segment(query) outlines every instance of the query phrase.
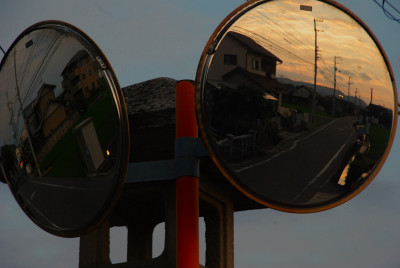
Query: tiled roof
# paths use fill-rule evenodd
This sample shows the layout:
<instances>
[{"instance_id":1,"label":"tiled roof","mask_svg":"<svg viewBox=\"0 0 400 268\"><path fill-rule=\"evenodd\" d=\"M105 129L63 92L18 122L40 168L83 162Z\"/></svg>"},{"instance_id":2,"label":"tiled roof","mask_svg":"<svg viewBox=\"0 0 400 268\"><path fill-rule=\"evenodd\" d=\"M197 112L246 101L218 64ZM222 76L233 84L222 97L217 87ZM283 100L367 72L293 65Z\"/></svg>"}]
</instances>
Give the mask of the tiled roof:
<instances>
[{"instance_id":1,"label":"tiled roof","mask_svg":"<svg viewBox=\"0 0 400 268\"><path fill-rule=\"evenodd\" d=\"M159 111L167 109L175 108L175 86L177 81L173 79L169 78L157 78L150 80L146 81L123 88L124 95L126 104L127 104L128 114L132 115L138 113L143 113Z\"/></svg>"}]
</instances>

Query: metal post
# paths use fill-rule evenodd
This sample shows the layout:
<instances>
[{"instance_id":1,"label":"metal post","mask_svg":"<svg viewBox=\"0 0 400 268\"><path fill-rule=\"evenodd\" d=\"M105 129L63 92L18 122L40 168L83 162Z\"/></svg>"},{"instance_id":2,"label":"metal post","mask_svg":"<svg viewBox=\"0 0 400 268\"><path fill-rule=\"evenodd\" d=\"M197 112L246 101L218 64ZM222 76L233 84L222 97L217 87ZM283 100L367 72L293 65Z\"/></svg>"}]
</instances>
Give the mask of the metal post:
<instances>
[{"instance_id":1,"label":"metal post","mask_svg":"<svg viewBox=\"0 0 400 268\"><path fill-rule=\"evenodd\" d=\"M177 268L199 268L199 233L198 229L199 211L199 195L198 178L191 176L182 176L177 178L176 184L177 228ZM194 86L192 81L183 80L177 83L176 88L176 138L189 137L198 138L198 130L195 113L194 100Z\"/></svg>"}]
</instances>

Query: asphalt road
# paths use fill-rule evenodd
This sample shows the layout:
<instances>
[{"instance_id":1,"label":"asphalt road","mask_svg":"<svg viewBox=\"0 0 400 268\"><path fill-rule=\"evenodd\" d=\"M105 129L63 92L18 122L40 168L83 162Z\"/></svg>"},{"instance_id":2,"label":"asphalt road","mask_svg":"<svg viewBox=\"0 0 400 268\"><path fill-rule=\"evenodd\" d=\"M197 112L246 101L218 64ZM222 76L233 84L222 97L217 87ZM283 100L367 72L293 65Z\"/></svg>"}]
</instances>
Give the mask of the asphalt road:
<instances>
[{"instance_id":1,"label":"asphalt road","mask_svg":"<svg viewBox=\"0 0 400 268\"><path fill-rule=\"evenodd\" d=\"M251 192L256 194L260 197L265 197L280 202L298 203L298 204L318 202L324 200L333 198L344 192L346 188L340 187L337 183L347 161L357 137L357 132L353 124L358 119L355 117L344 117L332 121L316 129L309 130L298 135L280 142L274 153L265 157L246 161L246 164L235 165L235 172L239 179L239 183Z\"/></svg>"},{"instance_id":2,"label":"asphalt road","mask_svg":"<svg viewBox=\"0 0 400 268\"><path fill-rule=\"evenodd\" d=\"M101 211L106 204L105 203L109 198L114 186L112 173L107 176L103 176L79 178L67 178L47 177L37 178L21 177L17 179L15 192L20 204L30 217L42 225L58 231L84 228Z\"/></svg>"}]
</instances>

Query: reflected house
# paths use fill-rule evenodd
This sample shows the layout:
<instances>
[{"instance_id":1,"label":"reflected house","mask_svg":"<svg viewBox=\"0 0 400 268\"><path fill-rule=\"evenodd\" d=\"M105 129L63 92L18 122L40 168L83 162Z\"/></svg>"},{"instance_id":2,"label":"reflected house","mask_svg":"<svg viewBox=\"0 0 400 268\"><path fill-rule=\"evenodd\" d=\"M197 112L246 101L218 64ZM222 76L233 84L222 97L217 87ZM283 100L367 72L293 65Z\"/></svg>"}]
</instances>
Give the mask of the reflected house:
<instances>
[{"instance_id":1,"label":"reflected house","mask_svg":"<svg viewBox=\"0 0 400 268\"><path fill-rule=\"evenodd\" d=\"M344 95L343 95L339 93L339 94L334 97L333 95L326 96L325 98L330 105L333 101L334 98L335 108L335 113L339 114L344 114L346 110L346 107L348 103L347 100L344 99ZM332 114L332 107L333 106L329 105L329 110Z\"/></svg>"},{"instance_id":2,"label":"reflected house","mask_svg":"<svg viewBox=\"0 0 400 268\"><path fill-rule=\"evenodd\" d=\"M67 114L65 105L65 101L61 99L55 98L54 90L56 87L55 85L43 84L36 97L23 111L27 126L32 137L38 144L42 144L67 118Z\"/></svg>"},{"instance_id":3,"label":"reflected house","mask_svg":"<svg viewBox=\"0 0 400 268\"><path fill-rule=\"evenodd\" d=\"M92 94L93 90L99 89L101 84L100 80L102 76L94 60L85 50L81 50L75 54L67 64L61 74L63 78L62 85L64 89L65 98L69 100L73 100L82 97L87 100Z\"/></svg>"},{"instance_id":4,"label":"reflected house","mask_svg":"<svg viewBox=\"0 0 400 268\"><path fill-rule=\"evenodd\" d=\"M393 115L393 111L383 106L370 103L368 107L369 116L373 117L372 118L372 122L377 125L379 124L380 125L384 127L389 129L392 127Z\"/></svg>"},{"instance_id":5,"label":"reflected house","mask_svg":"<svg viewBox=\"0 0 400 268\"><path fill-rule=\"evenodd\" d=\"M292 89L291 90L289 94L290 96L290 102L294 104L306 107L311 106L312 102L313 94L313 89L310 88L306 86L302 85L303 86L298 86Z\"/></svg>"},{"instance_id":6,"label":"reflected house","mask_svg":"<svg viewBox=\"0 0 400 268\"><path fill-rule=\"evenodd\" d=\"M280 59L248 36L235 32L229 32L220 43L213 58L207 74L207 100L209 107L208 111L210 114L212 131L222 152L228 160L234 161L249 157L256 152L256 148L265 148L279 142L279 120L272 120L277 118L282 96L288 89L276 79L276 72L277 64L283 63Z\"/></svg>"},{"instance_id":7,"label":"reflected house","mask_svg":"<svg viewBox=\"0 0 400 268\"><path fill-rule=\"evenodd\" d=\"M252 85L263 89L267 93L274 95L277 99L281 100L281 93L285 91L284 87L280 82L276 80L276 65L283 63L279 58L260 45L255 41L249 37L236 32L229 32L218 47L208 74L208 81L226 87L235 88L242 84Z\"/></svg>"}]
</instances>

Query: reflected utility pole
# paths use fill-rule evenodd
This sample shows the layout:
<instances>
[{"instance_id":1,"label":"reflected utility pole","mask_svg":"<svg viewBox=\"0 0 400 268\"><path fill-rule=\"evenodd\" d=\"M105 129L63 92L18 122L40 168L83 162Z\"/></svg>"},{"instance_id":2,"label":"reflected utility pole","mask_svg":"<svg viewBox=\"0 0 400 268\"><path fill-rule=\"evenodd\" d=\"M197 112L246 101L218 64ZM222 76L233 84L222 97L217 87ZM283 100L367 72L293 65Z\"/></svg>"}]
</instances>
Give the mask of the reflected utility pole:
<instances>
[{"instance_id":1,"label":"reflected utility pole","mask_svg":"<svg viewBox=\"0 0 400 268\"><path fill-rule=\"evenodd\" d=\"M28 120L25 117L24 111L23 109L18 80L17 76L16 63L16 50L14 50L14 73L16 88L17 93L16 96L19 103L19 109L23 119L24 123L24 127L26 127L27 131L27 135L32 155L35 162L35 165L37 169L39 176L41 177L42 175L35 151L33 145L29 128Z\"/></svg>"},{"instance_id":2,"label":"reflected utility pole","mask_svg":"<svg viewBox=\"0 0 400 268\"><path fill-rule=\"evenodd\" d=\"M335 115L335 107L336 91L336 78L337 66L336 68L337 64L337 59L341 59L340 56L334 56L334 87L333 91L332 106L332 117L336 116Z\"/></svg>"},{"instance_id":3,"label":"reflected utility pole","mask_svg":"<svg viewBox=\"0 0 400 268\"><path fill-rule=\"evenodd\" d=\"M350 76L349 75L348 86L348 94L347 107L347 111L349 114L350 106L350 85L354 83L352 82L350 82L350 81L352 77Z\"/></svg>"},{"instance_id":4,"label":"reflected utility pole","mask_svg":"<svg viewBox=\"0 0 400 268\"><path fill-rule=\"evenodd\" d=\"M372 104L373 98L373 88L371 88L371 92L370 101L370 106Z\"/></svg>"},{"instance_id":5,"label":"reflected utility pole","mask_svg":"<svg viewBox=\"0 0 400 268\"><path fill-rule=\"evenodd\" d=\"M316 102L316 95L317 75L317 68L318 70L317 63L319 57L318 54L319 48L318 50L317 39L317 34L319 30L318 31L316 22L323 22L323 19L318 19L314 18L314 23L315 43L315 55L314 74L314 86L312 104L312 108L311 123L315 122L314 121L315 112ZM312 12L312 6L302 5L300 5L300 10L305 11Z\"/></svg>"},{"instance_id":6,"label":"reflected utility pole","mask_svg":"<svg viewBox=\"0 0 400 268\"><path fill-rule=\"evenodd\" d=\"M9 111L10 118L9 125L12 127L13 131L13 135L14 141L16 146L19 146L19 142L17 132L18 131L17 127L17 123L15 122L13 105L14 103L10 100L8 95L8 91L6 91L5 95L7 100L7 104L6 105Z\"/></svg>"},{"instance_id":7,"label":"reflected utility pole","mask_svg":"<svg viewBox=\"0 0 400 268\"><path fill-rule=\"evenodd\" d=\"M357 98L358 88L356 88L355 91L354 107L354 109L355 114L357 114L357 110L356 105Z\"/></svg>"},{"instance_id":8,"label":"reflected utility pole","mask_svg":"<svg viewBox=\"0 0 400 268\"><path fill-rule=\"evenodd\" d=\"M323 19L318 19L314 18L314 23L315 41L315 58L314 77L314 88L313 92L312 111L312 123L314 120L315 111L316 101L316 95L317 77L317 71L318 69L317 64L318 58L321 58L318 55L319 49L317 43L317 33L322 30L319 30L317 29L316 22L323 22Z\"/></svg>"}]
</instances>

